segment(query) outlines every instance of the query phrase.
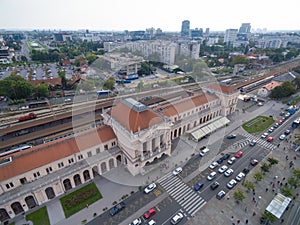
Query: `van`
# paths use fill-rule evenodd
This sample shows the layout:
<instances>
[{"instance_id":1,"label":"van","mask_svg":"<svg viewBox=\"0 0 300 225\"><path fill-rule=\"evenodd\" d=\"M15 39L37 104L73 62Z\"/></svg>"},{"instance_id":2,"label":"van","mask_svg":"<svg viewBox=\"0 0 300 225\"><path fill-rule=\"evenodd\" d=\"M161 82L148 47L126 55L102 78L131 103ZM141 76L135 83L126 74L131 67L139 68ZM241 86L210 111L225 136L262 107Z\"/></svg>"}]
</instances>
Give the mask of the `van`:
<instances>
[{"instance_id":1,"label":"van","mask_svg":"<svg viewBox=\"0 0 300 225\"><path fill-rule=\"evenodd\" d=\"M210 151L208 150L210 149L206 148L200 151L200 155L201 157L205 156L206 153Z\"/></svg>"}]
</instances>

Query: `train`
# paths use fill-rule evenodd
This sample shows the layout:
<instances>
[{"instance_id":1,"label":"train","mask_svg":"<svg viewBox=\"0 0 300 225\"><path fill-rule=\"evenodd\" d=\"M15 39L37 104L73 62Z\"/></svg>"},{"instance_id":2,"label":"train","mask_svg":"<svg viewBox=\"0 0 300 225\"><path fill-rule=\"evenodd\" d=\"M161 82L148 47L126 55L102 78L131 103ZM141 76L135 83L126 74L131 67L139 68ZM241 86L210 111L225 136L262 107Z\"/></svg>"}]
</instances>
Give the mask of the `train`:
<instances>
[{"instance_id":1,"label":"train","mask_svg":"<svg viewBox=\"0 0 300 225\"><path fill-rule=\"evenodd\" d=\"M105 96L109 96L113 94L114 93L110 90L100 90L102 91L97 91L97 95L98 97Z\"/></svg>"},{"instance_id":2,"label":"train","mask_svg":"<svg viewBox=\"0 0 300 225\"><path fill-rule=\"evenodd\" d=\"M6 151L0 153L0 157L6 156L14 153L22 151L27 149L32 148L32 145L24 144L26 145L22 145L18 147L6 150Z\"/></svg>"},{"instance_id":3,"label":"train","mask_svg":"<svg viewBox=\"0 0 300 225\"><path fill-rule=\"evenodd\" d=\"M33 119L37 118L37 115L34 113L29 113L28 115L19 117L18 120L20 122L21 122Z\"/></svg>"}]
</instances>

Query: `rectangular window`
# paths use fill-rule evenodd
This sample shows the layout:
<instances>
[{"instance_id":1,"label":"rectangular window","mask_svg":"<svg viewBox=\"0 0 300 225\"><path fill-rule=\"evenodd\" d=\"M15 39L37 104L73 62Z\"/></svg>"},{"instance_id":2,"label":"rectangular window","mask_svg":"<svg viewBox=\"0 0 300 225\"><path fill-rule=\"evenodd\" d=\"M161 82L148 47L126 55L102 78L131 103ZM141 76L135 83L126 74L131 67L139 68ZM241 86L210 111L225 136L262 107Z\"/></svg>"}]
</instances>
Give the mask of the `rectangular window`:
<instances>
[{"instance_id":1,"label":"rectangular window","mask_svg":"<svg viewBox=\"0 0 300 225\"><path fill-rule=\"evenodd\" d=\"M90 157L92 157L92 152L90 150L88 153L87 151L87 156Z\"/></svg>"},{"instance_id":2,"label":"rectangular window","mask_svg":"<svg viewBox=\"0 0 300 225\"><path fill-rule=\"evenodd\" d=\"M24 177L25 178L21 178L20 181L21 184L26 184L27 183L27 179Z\"/></svg>"},{"instance_id":3,"label":"rectangular window","mask_svg":"<svg viewBox=\"0 0 300 225\"><path fill-rule=\"evenodd\" d=\"M83 155L81 154L79 155L78 156L78 160L79 160L83 159ZM70 164L70 159L69 162Z\"/></svg>"},{"instance_id":4,"label":"rectangular window","mask_svg":"<svg viewBox=\"0 0 300 225\"><path fill-rule=\"evenodd\" d=\"M108 150L108 145L106 145L108 144L104 145L104 150Z\"/></svg>"},{"instance_id":5,"label":"rectangular window","mask_svg":"<svg viewBox=\"0 0 300 225\"><path fill-rule=\"evenodd\" d=\"M33 174L35 178L39 177L40 176L40 172L37 172Z\"/></svg>"},{"instance_id":6,"label":"rectangular window","mask_svg":"<svg viewBox=\"0 0 300 225\"><path fill-rule=\"evenodd\" d=\"M100 148L96 148L96 153L99 154L100 152Z\"/></svg>"},{"instance_id":7,"label":"rectangular window","mask_svg":"<svg viewBox=\"0 0 300 225\"><path fill-rule=\"evenodd\" d=\"M72 158L68 160L69 164L73 163L74 161L74 159Z\"/></svg>"},{"instance_id":8,"label":"rectangular window","mask_svg":"<svg viewBox=\"0 0 300 225\"><path fill-rule=\"evenodd\" d=\"M6 184L6 188L9 189L15 186L14 185L11 181L10 183Z\"/></svg>"},{"instance_id":9,"label":"rectangular window","mask_svg":"<svg viewBox=\"0 0 300 225\"><path fill-rule=\"evenodd\" d=\"M63 162L59 162L61 163L58 163L58 167L60 168L64 167L64 163Z\"/></svg>"},{"instance_id":10,"label":"rectangular window","mask_svg":"<svg viewBox=\"0 0 300 225\"><path fill-rule=\"evenodd\" d=\"M115 146L116 144L116 142L114 140L112 143L112 146Z\"/></svg>"},{"instance_id":11,"label":"rectangular window","mask_svg":"<svg viewBox=\"0 0 300 225\"><path fill-rule=\"evenodd\" d=\"M48 167L47 169L46 167L46 172L48 173L52 172L52 167Z\"/></svg>"}]
</instances>

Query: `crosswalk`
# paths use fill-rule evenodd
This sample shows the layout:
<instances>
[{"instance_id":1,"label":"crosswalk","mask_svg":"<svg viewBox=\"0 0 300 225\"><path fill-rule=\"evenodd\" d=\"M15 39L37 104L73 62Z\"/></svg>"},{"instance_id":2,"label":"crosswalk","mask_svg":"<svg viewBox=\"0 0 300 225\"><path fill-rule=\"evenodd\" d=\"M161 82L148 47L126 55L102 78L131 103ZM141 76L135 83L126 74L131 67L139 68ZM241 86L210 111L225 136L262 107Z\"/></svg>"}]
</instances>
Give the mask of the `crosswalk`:
<instances>
[{"instance_id":1,"label":"crosswalk","mask_svg":"<svg viewBox=\"0 0 300 225\"><path fill-rule=\"evenodd\" d=\"M249 142L253 140L256 140L257 144L267 149L273 150L277 147L275 145L270 142L267 142L266 140L248 133L245 133L244 136L246 136L249 140Z\"/></svg>"},{"instance_id":2,"label":"crosswalk","mask_svg":"<svg viewBox=\"0 0 300 225\"><path fill-rule=\"evenodd\" d=\"M176 176L175 176L171 173L170 173L159 179L158 182L170 195L173 199L175 199L178 203L186 212L192 216L199 210L207 203L203 198L201 198L199 194L193 190L178 178L180 177Z\"/></svg>"}]
</instances>

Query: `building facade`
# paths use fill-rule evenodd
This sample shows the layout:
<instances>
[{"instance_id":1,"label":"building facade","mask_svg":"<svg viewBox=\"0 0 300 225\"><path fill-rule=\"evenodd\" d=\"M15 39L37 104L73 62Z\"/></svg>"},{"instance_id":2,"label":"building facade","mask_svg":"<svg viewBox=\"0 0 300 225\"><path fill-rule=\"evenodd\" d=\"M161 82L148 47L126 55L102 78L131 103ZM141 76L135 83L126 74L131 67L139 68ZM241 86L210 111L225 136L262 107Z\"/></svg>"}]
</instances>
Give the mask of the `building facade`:
<instances>
[{"instance_id":1,"label":"building facade","mask_svg":"<svg viewBox=\"0 0 300 225\"><path fill-rule=\"evenodd\" d=\"M188 20L184 20L183 22L182 20L181 32L181 36L190 36L190 21Z\"/></svg>"},{"instance_id":2,"label":"building facade","mask_svg":"<svg viewBox=\"0 0 300 225\"><path fill-rule=\"evenodd\" d=\"M236 29L228 29L225 31L224 42L225 43L228 45L232 45L236 39L237 37L238 30Z\"/></svg>"}]
</instances>

